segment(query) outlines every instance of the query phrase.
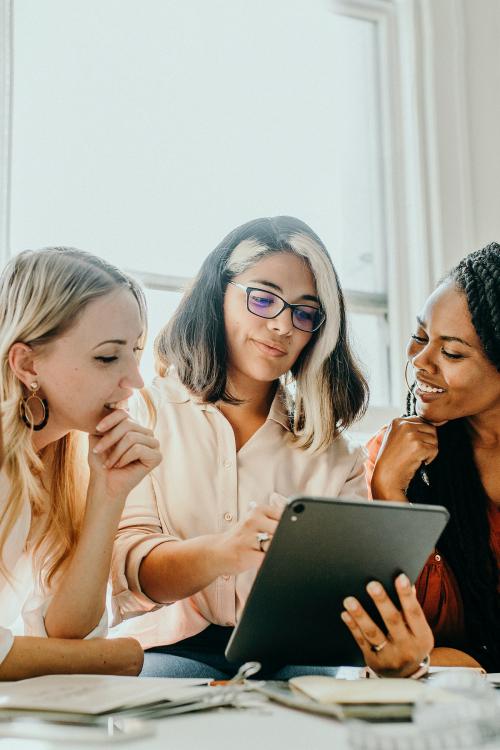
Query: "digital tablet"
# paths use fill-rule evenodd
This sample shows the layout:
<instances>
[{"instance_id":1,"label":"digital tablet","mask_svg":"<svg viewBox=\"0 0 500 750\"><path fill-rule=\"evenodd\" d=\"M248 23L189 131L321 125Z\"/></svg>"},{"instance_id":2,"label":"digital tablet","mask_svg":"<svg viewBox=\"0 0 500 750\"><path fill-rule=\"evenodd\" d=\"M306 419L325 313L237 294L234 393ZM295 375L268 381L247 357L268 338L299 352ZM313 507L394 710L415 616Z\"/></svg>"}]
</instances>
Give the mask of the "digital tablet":
<instances>
[{"instance_id":1,"label":"digital tablet","mask_svg":"<svg viewBox=\"0 0 500 750\"><path fill-rule=\"evenodd\" d=\"M449 514L445 507L395 502L344 500L314 497L292 497L286 506L264 560L259 570L240 619L232 635L225 652L228 660L237 664L254 659L271 668L286 664L329 665L355 665L363 663L362 653L340 617L345 596L354 595L382 627L382 622L365 588L370 580L380 581L397 606L399 601L394 586L395 578L403 571L414 583L447 523Z\"/></svg>"}]
</instances>

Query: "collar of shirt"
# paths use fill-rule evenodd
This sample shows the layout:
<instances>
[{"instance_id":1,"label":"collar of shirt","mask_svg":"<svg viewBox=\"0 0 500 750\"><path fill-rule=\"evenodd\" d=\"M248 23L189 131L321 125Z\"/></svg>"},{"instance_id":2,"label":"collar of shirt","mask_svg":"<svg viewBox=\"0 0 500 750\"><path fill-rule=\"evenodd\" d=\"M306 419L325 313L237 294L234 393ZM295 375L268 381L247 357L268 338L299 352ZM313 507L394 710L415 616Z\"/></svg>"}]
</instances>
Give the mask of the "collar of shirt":
<instances>
[{"instance_id":1,"label":"collar of shirt","mask_svg":"<svg viewBox=\"0 0 500 750\"><path fill-rule=\"evenodd\" d=\"M171 403L185 403L191 401L199 406L200 409L206 411L217 411L217 407L213 404L201 401L197 396L189 391L173 373L169 374L170 384L167 400ZM267 419L272 420L280 424L287 431L291 432L291 426L290 419L286 404L286 399L284 387L280 384L273 399Z\"/></svg>"}]
</instances>

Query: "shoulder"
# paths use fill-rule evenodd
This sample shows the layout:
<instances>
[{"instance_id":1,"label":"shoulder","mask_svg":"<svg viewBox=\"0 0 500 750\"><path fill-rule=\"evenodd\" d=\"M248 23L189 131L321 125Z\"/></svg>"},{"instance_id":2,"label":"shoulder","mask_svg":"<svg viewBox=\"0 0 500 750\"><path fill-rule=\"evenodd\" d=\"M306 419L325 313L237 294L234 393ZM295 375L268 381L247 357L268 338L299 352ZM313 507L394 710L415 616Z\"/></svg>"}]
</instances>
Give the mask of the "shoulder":
<instances>
[{"instance_id":1,"label":"shoulder","mask_svg":"<svg viewBox=\"0 0 500 750\"><path fill-rule=\"evenodd\" d=\"M174 372L170 371L165 375L155 377L150 386L146 389L154 405L169 404L179 404L188 402L192 399L190 393L182 383Z\"/></svg>"},{"instance_id":2,"label":"shoulder","mask_svg":"<svg viewBox=\"0 0 500 750\"><path fill-rule=\"evenodd\" d=\"M337 437L325 452L326 458L332 465L337 466L343 465L347 468L349 467L353 469L359 464L361 464L365 461L367 453L365 448L357 441L348 434L343 433L337 436Z\"/></svg>"},{"instance_id":3,"label":"shoulder","mask_svg":"<svg viewBox=\"0 0 500 750\"><path fill-rule=\"evenodd\" d=\"M134 395L129 402L129 407L130 415L136 420L142 424L152 426L168 405L185 403L190 401L190 394L174 374L168 373L164 376L156 376L150 385Z\"/></svg>"}]
</instances>

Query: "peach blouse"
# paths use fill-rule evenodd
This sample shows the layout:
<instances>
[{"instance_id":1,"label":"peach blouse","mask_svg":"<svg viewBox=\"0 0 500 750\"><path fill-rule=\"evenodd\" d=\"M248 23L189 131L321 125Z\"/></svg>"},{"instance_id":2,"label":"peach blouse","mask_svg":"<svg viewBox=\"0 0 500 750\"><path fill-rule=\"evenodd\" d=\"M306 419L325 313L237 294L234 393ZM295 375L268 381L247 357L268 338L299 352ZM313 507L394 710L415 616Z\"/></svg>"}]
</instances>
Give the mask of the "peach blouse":
<instances>
[{"instance_id":1,"label":"peach blouse","mask_svg":"<svg viewBox=\"0 0 500 750\"><path fill-rule=\"evenodd\" d=\"M328 450L318 455L311 455L293 445L286 411L279 391L274 399L267 420L243 447L237 452L232 426L214 405L201 403L188 392L172 373L163 378L156 378L149 392L157 411L156 435L160 442L164 460L129 494L116 539L112 570L114 624L127 620L117 631L137 636L144 648L176 642L199 633L210 624L233 626L237 621L255 577L255 569L236 576L222 576L195 595L167 606L159 605L142 591L139 580L139 568L142 560L154 547L170 540L179 540L226 531L248 512L251 500L259 505L282 504L289 496L300 493L333 497L367 499L367 488L364 470L365 450L344 436L339 436ZM138 406L135 418L147 422L146 408Z\"/></svg>"}]
</instances>

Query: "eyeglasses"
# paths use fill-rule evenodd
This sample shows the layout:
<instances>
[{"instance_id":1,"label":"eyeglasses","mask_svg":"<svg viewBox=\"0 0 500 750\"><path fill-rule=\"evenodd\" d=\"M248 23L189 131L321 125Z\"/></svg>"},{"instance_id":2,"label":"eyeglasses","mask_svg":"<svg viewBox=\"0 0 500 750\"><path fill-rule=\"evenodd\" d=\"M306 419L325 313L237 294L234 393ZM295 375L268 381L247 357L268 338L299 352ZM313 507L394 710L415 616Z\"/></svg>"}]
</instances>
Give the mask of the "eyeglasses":
<instances>
[{"instance_id":1,"label":"eyeglasses","mask_svg":"<svg viewBox=\"0 0 500 750\"><path fill-rule=\"evenodd\" d=\"M292 323L294 327L302 331L311 333L317 331L326 319L326 315L322 309L308 305L296 304L290 304L278 295L259 288L249 287L230 281L229 283L245 291L247 296L247 308L249 312L262 318L273 319L280 315L285 309L290 308L292 315Z\"/></svg>"}]
</instances>

